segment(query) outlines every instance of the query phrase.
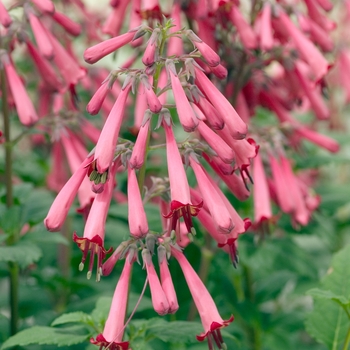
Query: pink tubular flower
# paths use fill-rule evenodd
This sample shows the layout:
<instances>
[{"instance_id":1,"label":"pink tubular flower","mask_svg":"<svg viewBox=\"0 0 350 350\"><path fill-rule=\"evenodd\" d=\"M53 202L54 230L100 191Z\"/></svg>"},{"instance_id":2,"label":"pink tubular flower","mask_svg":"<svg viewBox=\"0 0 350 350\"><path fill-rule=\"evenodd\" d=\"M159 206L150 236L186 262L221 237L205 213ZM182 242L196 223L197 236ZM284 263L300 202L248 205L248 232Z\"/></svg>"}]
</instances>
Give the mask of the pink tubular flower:
<instances>
[{"instance_id":1,"label":"pink tubular flower","mask_svg":"<svg viewBox=\"0 0 350 350\"><path fill-rule=\"evenodd\" d=\"M302 58L308 63L313 72L316 81L320 80L323 76L327 73L330 66L327 61L321 53L311 41L294 25L286 13L284 13L280 8L279 13L278 20L285 29L291 38L295 45Z\"/></svg>"},{"instance_id":2,"label":"pink tubular flower","mask_svg":"<svg viewBox=\"0 0 350 350\"><path fill-rule=\"evenodd\" d=\"M148 66L152 66L155 62L157 60L158 54L157 50L158 48L158 39L161 33L160 29L156 27L153 31L151 36L148 42L142 58L142 61L144 65Z\"/></svg>"},{"instance_id":3,"label":"pink tubular flower","mask_svg":"<svg viewBox=\"0 0 350 350\"><path fill-rule=\"evenodd\" d=\"M68 87L75 85L86 75L86 71L82 68L81 68L77 62L72 56L50 32L46 29L46 33L49 37L52 45L54 49L54 61L58 68Z\"/></svg>"},{"instance_id":4,"label":"pink tubular flower","mask_svg":"<svg viewBox=\"0 0 350 350\"><path fill-rule=\"evenodd\" d=\"M248 49L254 49L258 47L258 44L256 36L252 28L247 22L239 10L237 6L233 5L231 9L230 16L233 23L236 27L242 42L243 46Z\"/></svg>"},{"instance_id":5,"label":"pink tubular flower","mask_svg":"<svg viewBox=\"0 0 350 350\"><path fill-rule=\"evenodd\" d=\"M222 319L213 300L205 286L184 255L174 247L171 247L171 252L178 262L182 270L193 299L201 319L204 330L203 334L197 335L197 340L202 341L206 338L208 339L209 349L213 349L213 343L214 341L217 345L220 350L225 346L221 334L220 329L229 325L233 320L233 315L227 320Z\"/></svg>"},{"instance_id":6,"label":"pink tubular flower","mask_svg":"<svg viewBox=\"0 0 350 350\"><path fill-rule=\"evenodd\" d=\"M130 280L132 267L134 260L127 256L125 262L123 270L116 287L113 297L108 317L104 327L103 333L98 335L95 340L93 338L89 340L93 344L100 346L100 349L107 347L111 350L129 350L129 343L124 341L123 340L125 325L124 323L126 314Z\"/></svg>"},{"instance_id":7,"label":"pink tubular flower","mask_svg":"<svg viewBox=\"0 0 350 350\"><path fill-rule=\"evenodd\" d=\"M132 169L129 165L128 170L128 183L127 187L128 203L128 214L129 230L131 235L136 238L141 238L145 237L149 230L147 219L142 200L136 176L135 169Z\"/></svg>"},{"instance_id":8,"label":"pink tubular flower","mask_svg":"<svg viewBox=\"0 0 350 350\"><path fill-rule=\"evenodd\" d=\"M241 177L232 172L228 174L225 174L218 164L214 159L210 159L207 154L203 154L204 159L206 160L215 172L225 183L229 189L235 196L238 200L243 201L247 200L249 197L250 193L246 187Z\"/></svg>"},{"instance_id":9,"label":"pink tubular flower","mask_svg":"<svg viewBox=\"0 0 350 350\"><path fill-rule=\"evenodd\" d=\"M263 50L269 50L273 48L274 43L271 24L271 4L267 2L266 2L263 7L261 14L260 21L260 29L259 34L260 44L260 48Z\"/></svg>"},{"instance_id":10,"label":"pink tubular flower","mask_svg":"<svg viewBox=\"0 0 350 350\"><path fill-rule=\"evenodd\" d=\"M78 270L83 271L85 261L90 250L89 270L88 268L87 278L90 279L94 262L95 255L97 255L97 268L96 281L99 281L102 273L102 262L106 254L110 253L114 248L110 248L107 252L104 247L105 225L115 183L114 179L116 171L120 164L120 162L116 161L111 168L104 191L96 195L86 222L83 237L79 238L74 231L73 238L74 242L76 243L83 254L81 262Z\"/></svg>"},{"instance_id":11,"label":"pink tubular flower","mask_svg":"<svg viewBox=\"0 0 350 350\"><path fill-rule=\"evenodd\" d=\"M174 62L171 60L167 60L166 63L167 69L170 76L173 93L180 122L186 132L191 132L195 130L198 124L198 121L194 112L188 100L181 84L181 82L177 74Z\"/></svg>"},{"instance_id":12,"label":"pink tubular flower","mask_svg":"<svg viewBox=\"0 0 350 350\"><path fill-rule=\"evenodd\" d=\"M38 17L31 12L31 10L28 11L28 16L31 27L40 52L44 57L50 60L54 57L55 53L54 54L54 49L50 40L46 33L46 31L40 21Z\"/></svg>"},{"instance_id":13,"label":"pink tubular flower","mask_svg":"<svg viewBox=\"0 0 350 350\"><path fill-rule=\"evenodd\" d=\"M6 54L2 54L1 58L7 78L8 85L9 85L16 108L20 122L25 126L29 126L36 122L39 119L32 102L29 97L22 82L15 69L13 65L11 64L10 59Z\"/></svg>"},{"instance_id":14,"label":"pink tubular flower","mask_svg":"<svg viewBox=\"0 0 350 350\"><path fill-rule=\"evenodd\" d=\"M71 177L64 186L58 194L55 199L51 206L48 214L44 220L44 223L48 231L59 231L61 228L67 216L69 210L71 206L79 188L82 182L86 175L87 171L86 167L90 164L92 160L92 155L91 157L86 158L77 170Z\"/></svg>"},{"instance_id":15,"label":"pink tubular flower","mask_svg":"<svg viewBox=\"0 0 350 350\"><path fill-rule=\"evenodd\" d=\"M129 0L118 0L112 11L110 13L107 19L102 28L102 32L106 34L108 34L113 37L117 36L120 32L123 22L121 19L125 18L125 14L127 7L130 2Z\"/></svg>"},{"instance_id":16,"label":"pink tubular flower","mask_svg":"<svg viewBox=\"0 0 350 350\"><path fill-rule=\"evenodd\" d=\"M198 125L198 130L201 135L215 152L224 162L229 164L233 162L235 158L235 154L234 152L224 140L212 130L202 121L200 121Z\"/></svg>"},{"instance_id":17,"label":"pink tubular flower","mask_svg":"<svg viewBox=\"0 0 350 350\"><path fill-rule=\"evenodd\" d=\"M101 59L114 51L131 42L134 37L135 33L134 31L129 31L129 32L113 38L104 41L89 48L85 50L84 55L84 59L87 63L91 64L95 63Z\"/></svg>"},{"instance_id":18,"label":"pink tubular flower","mask_svg":"<svg viewBox=\"0 0 350 350\"><path fill-rule=\"evenodd\" d=\"M166 249L163 245L159 245L158 249L157 249L160 274L162 288L165 294L168 301L169 307L168 313L175 313L179 307L176 294L171 276L168 265Z\"/></svg>"},{"instance_id":19,"label":"pink tubular flower","mask_svg":"<svg viewBox=\"0 0 350 350\"><path fill-rule=\"evenodd\" d=\"M181 39L176 37L177 36L170 36L168 41L167 54L168 57L172 56L176 56L178 57L182 55L183 53L183 43ZM172 11L170 17L171 18L173 19L173 23L174 27L170 28L170 33L173 33L182 29L181 20L181 6L180 2L174 2L172 6Z\"/></svg>"},{"instance_id":20,"label":"pink tubular flower","mask_svg":"<svg viewBox=\"0 0 350 350\"><path fill-rule=\"evenodd\" d=\"M171 218L170 230L172 231L176 229L178 220L183 216L188 232L193 232L192 216L196 216L202 205L202 203L195 205L191 203L190 191L185 171L183 166L181 157L174 137L172 127L168 125L164 120L163 122L163 126L165 130L166 138L166 144L167 160L170 188L171 198L170 213L164 216L167 218Z\"/></svg>"},{"instance_id":21,"label":"pink tubular flower","mask_svg":"<svg viewBox=\"0 0 350 350\"><path fill-rule=\"evenodd\" d=\"M2 2L1 0L0 3L0 23L6 28L10 26L12 22L12 20L5 7Z\"/></svg>"},{"instance_id":22,"label":"pink tubular flower","mask_svg":"<svg viewBox=\"0 0 350 350\"><path fill-rule=\"evenodd\" d=\"M81 26L77 23L72 20L64 14L60 12L56 11L55 12L52 16L53 20L61 26L68 33L74 36L78 36L81 32Z\"/></svg>"},{"instance_id":23,"label":"pink tubular flower","mask_svg":"<svg viewBox=\"0 0 350 350\"><path fill-rule=\"evenodd\" d=\"M247 126L242 120L229 102L221 93L215 86L199 68L195 66L196 77L195 81L200 89L206 96L213 106L216 108L217 112L224 121L226 125L230 131L231 136L236 139L241 139L245 138L247 131Z\"/></svg>"},{"instance_id":24,"label":"pink tubular flower","mask_svg":"<svg viewBox=\"0 0 350 350\"><path fill-rule=\"evenodd\" d=\"M31 0L42 13L45 13L52 14L55 12L55 8L54 5L51 0Z\"/></svg>"},{"instance_id":25,"label":"pink tubular flower","mask_svg":"<svg viewBox=\"0 0 350 350\"><path fill-rule=\"evenodd\" d=\"M140 76L140 80L144 88L144 91L146 95L147 103L151 111L156 114L160 112L162 108L162 105L158 98L153 90L152 86L147 75L143 74Z\"/></svg>"},{"instance_id":26,"label":"pink tubular flower","mask_svg":"<svg viewBox=\"0 0 350 350\"><path fill-rule=\"evenodd\" d=\"M28 40L26 40L26 44L28 49L28 52L32 58L34 63L37 68L40 75L44 81L46 86L52 91L62 91L63 87L63 83L47 60L45 60L32 43Z\"/></svg>"},{"instance_id":27,"label":"pink tubular flower","mask_svg":"<svg viewBox=\"0 0 350 350\"><path fill-rule=\"evenodd\" d=\"M312 109L319 120L324 120L330 118L330 111L322 98L321 93L317 91L313 83L307 79L299 68L297 63L294 68L294 72L298 79L301 87L304 91L310 102Z\"/></svg>"},{"instance_id":28,"label":"pink tubular flower","mask_svg":"<svg viewBox=\"0 0 350 350\"><path fill-rule=\"evenodd\" d=\"M254 159L253 168L254 190L254 217L255 225L261 226L265 224L264 223L272 218L272 213L268 186L264 169L263 164L261 158L258 153Z\"/></svg>"},{"instance_id":29,"label":"pink tubular flower","mask_svg":"<svg viewBox=\"0 0 350 350\"><path fill-rule=\"evenodd\" d=\"M228 73L227 69L222 65L220 64L214 67L210 67L211 72L217 77L222 80L226 78L228 74Z\"/></svg>"},{"instance_id":30,"label":"pink tubular flower","mask_svg":"<svg viewBox=\"0 0 350 350\"><path fill-rule=\"evenodd\" d=\"M224 128L225 123L221 116L219 115L214 107L206 98L201 96L198 93L198 97L195 101L196 105L200 108L202 112L206 117L206 119L211 128L215 129L216 130L220 130Z\"/></svg>"},{"instance_id":31,"label":"pink tubular flower","mask_svg":"<svg viewBox=\"0 0 350 350\"><path fill-rule=\"evenodd\" d=\"M144 267L146 267L149 285L150 286L152 302L154 310L160 315L164 315L168 313L169 309L169 304L160 282L152 261L152 257L148 249L142 249L142 256L144 264Z\"/></svg>"},{"instance_id":32,"label":"pink tubular flower","mask_svg":"<svg viewBox=\"0 0 350 350\"><path fill-rule=\"evenodd\" d=\"M150 118L140 127L139 131L133 150L131 157L129 161L131 168L140 169L144 163L145 157L145 155L146 145L150 128Z\"/></svg>"},{"instance_id":33,"label":"pink tubular flower","mask_svg":"<svg viewBox=\"0 0 350 350\"><path fill-rule=\"evenodd\" d=\"M108 116L104 126L101 132L98 142L96 146L94 159L96 162L96 169L98 173L103 174L109 167L114 157L116 145L124 115L126 105L126 101L132 84L127 84L121 91L118 98Z\"/></svg>"},{"instance_id":34,"label":"pink tubular flower","mask_svg":"<svg viewBox=\"0 0 350 350\"><path fill-rule=\"evenodd\" d=\"M89 102L86 107L87 112L92 115L96 115L100 110L109 90L108 81L104 81L94 94Z\"/></svg>"},{"instance_id":35,"label":"pink tubular flower","mask_svg":"<svg viewBox=\"0 0 350 350\"><path fill-rule=\"evenodd\" d=\"M195 174L199 188L204 200L205 205L207 206L215 223L216 227L220 232L225 233L230 233L234 227L234 224L226 207L216 190L212 185L205 171L202 167L197 161L190 156L189 158L191 166Z\"/></svg>"},{"instance_id":36,"label":"pink tubular flower","mask_svg":"<svg viewBox=\"0 0 350 350\"><path fill-rule=\"evenodd\" d=\"M190 39L193 44L200 52L203 56L209 66L214 67L218 66L220 62L220 58L218 54L209 46L201 39L191 30L187 30L186 33L187 37Z\"/></svg>"}]
</instances>

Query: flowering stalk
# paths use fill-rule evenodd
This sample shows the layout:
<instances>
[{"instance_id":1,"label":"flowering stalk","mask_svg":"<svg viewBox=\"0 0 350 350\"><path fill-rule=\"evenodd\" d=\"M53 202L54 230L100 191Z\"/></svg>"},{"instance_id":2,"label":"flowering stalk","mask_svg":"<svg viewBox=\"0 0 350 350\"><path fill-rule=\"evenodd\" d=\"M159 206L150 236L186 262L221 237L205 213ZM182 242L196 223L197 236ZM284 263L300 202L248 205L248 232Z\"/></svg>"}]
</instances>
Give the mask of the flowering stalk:
<instances>
[{"instance_id":1,"label":"flowering stalk","mask_svg":"<svg viewBox=\"0 0 350 350\"><path fill-rule=\"evenodd\" d=\"M13 175L12 164L13 160L12 153L12 145L10 142L10 126L8 102L7 96L6 77L4 70L0 68L1 93L2 99L2 109L4 122L5 154L5 175L6 197L6 204L7 208L13 207L13 186L12 179ZM19 267L17 263L13 262L9 262L10 284L10 302L11 308L10 331L12 336L17 333L18 326L19 312L18 287L19 283L18 281L19 277ZM14 245L19 239L19 232L14 232L9 238L7 242L8 245Z\"/></svg>"}]
</instances>

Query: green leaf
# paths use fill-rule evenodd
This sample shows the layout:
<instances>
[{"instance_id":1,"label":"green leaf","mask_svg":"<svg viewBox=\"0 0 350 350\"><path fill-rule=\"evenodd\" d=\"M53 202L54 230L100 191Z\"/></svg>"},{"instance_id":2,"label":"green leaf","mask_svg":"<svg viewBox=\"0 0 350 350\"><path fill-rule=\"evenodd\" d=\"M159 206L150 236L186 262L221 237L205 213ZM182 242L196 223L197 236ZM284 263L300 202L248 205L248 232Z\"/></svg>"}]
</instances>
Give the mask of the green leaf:
<instances>
[{"instance_id":1,"label":"green leaf","mask_svg":"<svg viewBox=\"0 0 350 350\"><path fill-rule=\"evenodd\" d=\"M21 212L22 208L21 207L16 205L9 208L1 208L4 210L1 210L0 226L4 232L11 235L15 232L19 232L21 227L20 222Z\"/></svg>"},{"instance_id":2,"label":"green leaf","mask_svg":"<svg viewBox=\"0 0 350 350\"><path fill-rule=\"evenodd\" d=\"M162 319L155 319L148 320L146 333L148 337L152 336L156 337L165 342L171 342L175 343L179 342L186 343L197 343L196 335L201 334L203 331L202 323L194 322L178 321L168 322Z\"/></svg>"},{"instance_id":3,"label":"green leaf","mask_svg":"<svg viewBox=\"0 0 350 350\"><path fill-rule=\"evenodd\" d=\"M341 304L345 306L349 305L350 304L350 300L347 298L341 295L337 295L331 291L327 290L317 289L319 288L315 288L308 291L307 294L312 296L315 298L328 299L336 301Z\"/></svg>"},{"instance_id":4,"label":"green leaf","mask_svg":"<svg viewBox=\"0 0 350 350\"><path fill-rule=\"evenodd\" d=\"M20 268L24 268L33 263L38 261L42 257L42 253L41 249L37 246L29 242L20 241L16 245L10 246L4 246L0 247L0 261L11 262L17 262Z\"/></svg>"},{"instance_id":5,"label":"green leaf","mask_svg":"<svg viewBox=\"0 0 350 350\"><path fill-rule=\"evenodd\" d=\"M348 302L350 298L350 244L333 256L332 266L328 273L321 282L321 291L317 290L311 290L310 292L317 295L314 305L314 308L307 318L306 323L306 328L310 335L320 342L326 344L329 349L335 350L339 349L344 342L349 325L349 320L343 306L338 303L342 301Z\"/></svg>"},{"instance_id":6,"label":"green leaf","mask_svg":"<svg viewBox=\"0 0 350 350\"><path fill-rule=\"evenodd\" d=\"M91 316L83 312L80 311L64 314L55 319L51 324L51 326L55 326L64 324L69 323L78 323L91 324L93 323L92 318Z\"/></svg>"},{"instance_id":7,"label":"green leaf","mask_svg":"<svg viewBox=\"0 0 350 350\"><path fill-rule=\"evenodd\" d=\"M45 345L56 345L59 347L65 346L69 346L81 343L85 341L89 336L88 334L77 334L78 332L83 330L81 327L79 328L60 329L56 328L36 326L24 330L11 337L5 341L1 348L1 350L7 349L14 346L27 346L32 344ZM77 333L72 333L71 330L75 330Z\"/></svg>"}]
</instances>

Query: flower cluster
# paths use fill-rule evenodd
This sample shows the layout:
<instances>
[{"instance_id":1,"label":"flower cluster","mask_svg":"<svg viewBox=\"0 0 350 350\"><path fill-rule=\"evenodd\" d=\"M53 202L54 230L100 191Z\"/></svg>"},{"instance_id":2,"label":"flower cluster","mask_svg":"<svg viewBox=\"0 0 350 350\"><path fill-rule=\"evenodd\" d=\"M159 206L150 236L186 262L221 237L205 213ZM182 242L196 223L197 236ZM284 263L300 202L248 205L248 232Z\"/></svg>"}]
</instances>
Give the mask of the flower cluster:
<instances>
[{"instance_id":1,"label":"flower cluster","mask_svg":"<svg viewBox=\"0 0 350 350\"><path fill-rule=\"evenodd\" d=\"M79 0L72 1L86 24L89 47L84 53L85 63L93 64L128 45L133 48L133 54L121 67L110 72L100 68L82 68L71 49L70 37L80 35L81 26L56 9L50 0L31 0L23 5L25 25L16 22L0 2L0 17L5 45L0 52L1 64L5 72L10 94L9 99L23 125L30 126L42 119L39 128L50 134L52 141L52 170L48 178L48 186L58 193L45 220L48 231L60 231L76 196L85 220L84 233L74 232L73 239L82 252L81 271L89 258L87 277L91 277L96 258L96 280L110 273L118 260L125 259L124 268L116 287L109 315L102 333L90 341L101 348L128 349L130 344L124 338L127 298L132 267L141 254L154 309L160 315L176 312L179 306L168 263L171 257L179 263L203 324L203 333L196 337L201 341L207 338L209 349L226 347L219 330L233 321L233 316L223 319L208 291L186 258L184 250L195 238L197 226L204 228L219 247L228 254L234 266L238 263L238 237L249 230L267 233L282 213L288 214L294 226L307 225L321 200L311 189L313 179L310 172L295 171L290 154L301 149L305 140L331 152L338 152L338 142L317 132L315 125L328 123L331 118L330 109L323 97L327 73L331 66L322 54L333 49L330 33L336 25L325 15L333 6L326 0L304 0L306 13L300 11L297 1L259 2L246 14L236 1L175 1L166 17L159 1L110 1L111 11L101 30L111 38L104 40L92 30L93 18ZM120 172L127 172L127 196L129 237L114 250L104 247L106 220ZM42 95L36 112L11 58L12 48L19 43L23 44L37 69ZM78 83L94 93L86 108L90 115L102 114L105 118L101 131L83 117L78 107L76 87ZM166 154L167 173L152 179L152 184L147 187L146 172L152 150L163 148ZM254 220L242 218L224 194L228 190L241 202L249 197L252 188L254 204ZM161 232L154 232L148 223L145 206L150 202L158 206L163 228ZM276 116L275 123L262 129L256 125L254 115L267 108ZM135 100L131 131L136 137L135 143L121 138L123 128L129 120L129 104ZM129 9L130 13L129 29L122 34L122 20ZM312 123L307 124L297 117L301 112L313 115ZM347 53L340 52L339 66L348 65ZM197 185L189 186L188 174L193 174ZM62 165L66 162L71 174L70 178ZM58 40L56 33L63 31L63 41ZM95 146L91 152L87 150L92 142ZM159 266L159 275L154 265L155 260Z\"/></svg>"}]
</instances>

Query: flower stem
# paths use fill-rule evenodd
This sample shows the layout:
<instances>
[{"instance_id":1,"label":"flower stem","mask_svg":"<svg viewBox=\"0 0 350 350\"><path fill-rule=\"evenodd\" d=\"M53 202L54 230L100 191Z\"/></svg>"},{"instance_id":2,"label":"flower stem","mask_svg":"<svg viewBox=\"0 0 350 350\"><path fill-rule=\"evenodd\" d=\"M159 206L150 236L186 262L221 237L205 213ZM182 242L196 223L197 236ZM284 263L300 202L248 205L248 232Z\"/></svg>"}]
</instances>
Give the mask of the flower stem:
<instances>
[{"instance_id":1,"label":"flower stem","mask_svg":"<svg viewBox=\"0 0 350 350\"><path fill-rule=\"evenodd\" d=\"M347 332L344 345L342 349L343 350L347 350L349 349L350 341L350 326Z\"/></svg>"},{"instance_id":2,"label":"flower stem","mask_svg":"<svg viewBox=\"0 0 350 350\"><path fill-rule=\"evenodd\" d=\"M4 144L5 150L5 175L6 197L6 204L7 208L13 207L13 186L12 179L13 175L12 163L13 159L12 150L12 145L10 141L10 126L9 109L7 96L6 77L4 69L0 69L1 81L2 104L2 108L4 124L4 136L6 143ZM12 335L16 334L18 329L19 310L18 303L19 267L17 263L11 261L8 265L10 278L10 308L11 310L10 333ZM14 245L19 239L19 232L14 232L8 240L8 245Z\"/></svg>"}]
</instances>

